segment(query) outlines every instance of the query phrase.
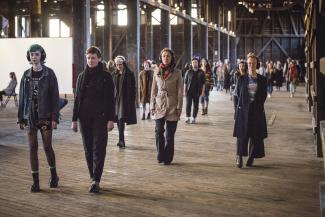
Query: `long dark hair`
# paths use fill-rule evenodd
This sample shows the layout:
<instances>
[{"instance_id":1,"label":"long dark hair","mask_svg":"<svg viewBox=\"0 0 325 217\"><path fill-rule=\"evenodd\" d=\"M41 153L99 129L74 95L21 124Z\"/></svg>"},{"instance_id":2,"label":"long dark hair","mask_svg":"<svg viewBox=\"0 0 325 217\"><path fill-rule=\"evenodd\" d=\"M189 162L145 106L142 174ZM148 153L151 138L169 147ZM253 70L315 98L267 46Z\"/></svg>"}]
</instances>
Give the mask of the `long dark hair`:
<instances>
[{"instance_id":1,"label":"long dark hair","mask_svg":"<svg viewBox=\"0 0 325 217\"><path fill-rule=\"evenodd\" d=\"M17 79L15 73L16 72L10 72L9 74L11 79L17 81Z\"/></svg>"}]
</instances>

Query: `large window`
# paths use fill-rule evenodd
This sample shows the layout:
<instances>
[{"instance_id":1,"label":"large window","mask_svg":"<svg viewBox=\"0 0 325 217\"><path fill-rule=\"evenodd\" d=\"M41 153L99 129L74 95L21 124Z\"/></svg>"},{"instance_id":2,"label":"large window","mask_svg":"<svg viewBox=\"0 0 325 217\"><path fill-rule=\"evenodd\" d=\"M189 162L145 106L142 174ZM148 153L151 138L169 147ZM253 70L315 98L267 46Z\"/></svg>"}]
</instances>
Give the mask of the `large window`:
<instances>
[{"instance_id":1,"label":"large window","mask_svg":"<svg viewBox=\"0 0 325 217\"><path fill-rule=\"evenodd\" d=\"M97 5L96 18L96 25L99 26L104 26L105 24L105 16L104 9L104 5L100 4L101 5Z\"/></svg>"},{"instance_id":2,"label":"large window","mask_svg":"<svg viewBox=\"0 0 325 217\"><path fill-rule=\"evenodd\" d=\"M159 9L157 9L152 12L152 25L160 25L161 21L161 10ZM178 19L176 15L170 14L170 24L173 25L177 25L178 23L177 19Z\"/></svg>"},{"instance_id":3,"label":"large window","mask_svg":"<svg viewBox=\"0 0 325 217\"><path fill-rule=\"evenodd\" d=\"M20 20L18 16L15 16L15 37L27 37L26 30L26 23L27 25L26 19L25 17L21 17ZM17 31L21 31L20 35L19 32Z\"/></svg>"},{"instance_id":4,"label":"large window","mask_svg":"<svg viewBox=\"0 0 325 217\"><path fill-rule=\"evenodd\" d=\"M65 24L64 22L59 19L55 18L49 20L49 36L52 37L70 37L70 27Z\"/></svg>"},{"instance_id":5,"label":"large window","mask_svg":"<svg viewBox=\"0 0 325 217\"><path fill-rule=\"evenodd\" d=\"M127 24L127 6L122 4L119 4L118 7L118 12L117 16L118 14L117 24L120 26L126 26Z\"/></svg>"},{"instance_id":6,"label":"large window","mask_svg":"<svg viewBox=\"0 0 325 217\"><path fill-rule=\"evenodd\" d=\"M197 4L192 4L191 15L191 17L198 18L198 15ZM196 23L194 22L192 22L192 25L196 25Z\"/></svg>"}]
</instances>

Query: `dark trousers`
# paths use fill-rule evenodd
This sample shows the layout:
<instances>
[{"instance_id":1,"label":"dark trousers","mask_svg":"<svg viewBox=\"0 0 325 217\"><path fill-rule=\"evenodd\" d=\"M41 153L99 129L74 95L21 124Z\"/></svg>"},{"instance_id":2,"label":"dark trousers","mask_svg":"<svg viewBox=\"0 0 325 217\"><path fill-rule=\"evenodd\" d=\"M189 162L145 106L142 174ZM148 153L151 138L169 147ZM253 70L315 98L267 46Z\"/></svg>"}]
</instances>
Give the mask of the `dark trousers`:
<instances>
[{"instance_id":1,"label":"dark trousers","mask_svg":"<svg viewBox=\"0 0 325 217\"><path fill-rule=\"evenodd\" d=\"M173 161L174 151L174 140L175 134L177 127L177 121L168 121L164 119L166 118L156 119L155 135L156 139L156 145L158 154L157 156L157 160L161 162L170 163ZM166 135L164 135L165 131L165 123L166 125Z\"/></svg>"},{"instance_id":2,"label":"dark trousers","mask_svg":"<svg viewBox=\"0 0 325 217\"><path fill-rule=\"evenodd\" d=\"M125 141L124 138L125 124L125 120L123 119L119 119L117 122L118 129L119 133L119 140L120 142L124 142Z\"/></svg>"},{"instance_id":3,"label":"dark trousers","mask_svg":"<svg viewBox=\"0 0 325 217\"><path fill-rule=\"evenodd\" d=\"M84 147L85 155L90 176L93 180L99 182L101 178L103 170L105 160L107 143L108 137L107 125L107 121L100 117L90 118L84 117L86 118L80 118L80 128Z\"/></svg>"},{"instance_id":4,"label":"dark trousers","mask_svg":"<svg viewBox=\"0 0 325 217\"><path fill-rule=\"evenodd\" d=\"M193 94L188 94L186 97L186 115L187 117L191 117L191 113L192 103L193 101L193 117L196 118L198 113L199 105L199 96L197 96Z\"/></svg>"},{"instance_id":5,"label":"dark trousers","mask_svg":"<svg viewBox=\"0 0 325 217\"><path fill-rule=\"evenodd\" d=\"M245 138L237 138L237 155L242 156L248 156L254 158L261 158L265 156L264 141L264 139L258 136L255 135L257 134L252 131L258 127L254 125L256 124L254 118L256 117L255 112L256 112L255 107L255 101L250 104L248 115L247 134Z\"/></svg>"},{"instance_id":6,"label":"dark trousers","mask_svg":"<svg viewBox=\"0 0 325 217\"><path fill-rule=\"evenodd\" d=\"M248 137L244 138L237 138L237 155L242 156L248 156L254 158L261 158L265 156L264 146L264 142L263 139L257 138Z\"/></svg>"}]
</instances>

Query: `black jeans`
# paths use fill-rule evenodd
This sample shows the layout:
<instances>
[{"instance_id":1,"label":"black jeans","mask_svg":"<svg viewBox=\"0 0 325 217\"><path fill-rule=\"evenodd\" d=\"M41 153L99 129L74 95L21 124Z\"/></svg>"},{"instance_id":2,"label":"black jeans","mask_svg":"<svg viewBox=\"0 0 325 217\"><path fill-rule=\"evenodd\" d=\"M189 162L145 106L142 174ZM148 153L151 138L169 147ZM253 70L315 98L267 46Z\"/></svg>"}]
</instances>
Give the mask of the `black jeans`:
<instances>
[{"instance_id":1,"label":"black jeans","mask_svg":"<svg viewBox=\"0 0 325 217\"><path fill-rule=\"evenodd\" d=\"M125 120L123 119L119 119L117 122L118 129L119 133L119 141L121 142L125 142L124 137L125 124Z\"/></svg>"},{"instance_id":2,"label":"black jeans","mask_svg":"<svg viewBox=\"0 0 325 217\"><path fill-rule=\"evenodd\" d=\"M170 163L173 161L174 151L174 140L175 134L177 127L177 121L168 121L164 119L166 118L156 119L155 135L156 139L156 145L158 154L157 155L157 160L161 162ZM166 124L166 136L164 135L165 131L165 122Z\"/></svg>"},{"instance_id":3,"label":"black jeans","mask_svg":"<svg viewBox=\"0 0 325 217\"><path fill-rule=\"evenodd\" d=\"M193 118L196 118L198 113L199 105L199 95L190 94L190 92L186 97L186 115L187 117L191 117L191 113L192 101L193 103Z\"/></svg>"},{"instance_id":4,"label":"black jeans","mask_svg":"<svg viewBox=\"0 0 325 217\"><path fill-rule=\"evenodd\" d=\"M80 118L80 128L84 147L85 155L90 176L93 180L99 182L101 179L102 174L106 155L106 151L108 136L107 125L107 121L100 116L98 117L90 118L88 117Z\"/></svg>"}]
</instances>

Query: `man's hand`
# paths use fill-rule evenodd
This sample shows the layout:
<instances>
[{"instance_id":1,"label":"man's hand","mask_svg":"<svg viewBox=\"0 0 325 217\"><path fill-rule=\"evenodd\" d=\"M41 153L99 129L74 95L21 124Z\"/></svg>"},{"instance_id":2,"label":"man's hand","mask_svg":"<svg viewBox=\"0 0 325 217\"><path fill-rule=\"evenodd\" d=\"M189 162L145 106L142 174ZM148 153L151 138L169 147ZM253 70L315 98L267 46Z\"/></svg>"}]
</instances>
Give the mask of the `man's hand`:
<instances>
[{"instance_id":1,"label":"man's hand","mask_svg":"<svg viewBox=\"0 0 325 217\"><path fill-rule=\"evenodd\" d=\"M73 121L71 125L71 129L75 132L79 131L78 130L78 125L77 121Z\"/></svg>"},{"instance_id":2,"label":"man's hand","mask_svg":"<svg viewBox=\"0 0 325 217\"><path fill-rule=\"evenodd\" d=\"M112 121L108 121L107 125L107 129L108 131L112 131L114 128L114 122Z\"/></svg>"},{"instance_id":3,"label":"man's hand","mask_svg":"<svg viewBox=\"0 0 325 217\"><path fill-rule=\"evenodd\" d=\"M53 121L52 122L52 129L57 129L57 122Z\"/></svg>"}]
</instances>

